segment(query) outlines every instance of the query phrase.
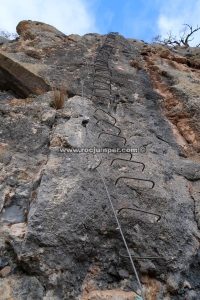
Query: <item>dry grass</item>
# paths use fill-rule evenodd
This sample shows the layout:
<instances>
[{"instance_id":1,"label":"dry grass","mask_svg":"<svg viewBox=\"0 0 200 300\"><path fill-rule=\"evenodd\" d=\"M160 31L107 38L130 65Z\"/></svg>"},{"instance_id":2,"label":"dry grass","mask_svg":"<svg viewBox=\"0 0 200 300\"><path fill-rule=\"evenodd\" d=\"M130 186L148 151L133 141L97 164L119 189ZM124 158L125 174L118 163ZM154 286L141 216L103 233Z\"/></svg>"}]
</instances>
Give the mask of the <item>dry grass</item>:
<instances>
[{"instance_id":1,"label":"dry grass","mask_svg":"<svg viewBox=\"0 0 200 300\"><path fill-rule=\"evenodd\" d=\"M64 108L65 96L67 95L67 91L63 87L61 88L53 88L54 95L53 93L53 99L51 103L51 107L55 108L56 110Z\"/></svg>"}]
</instances>

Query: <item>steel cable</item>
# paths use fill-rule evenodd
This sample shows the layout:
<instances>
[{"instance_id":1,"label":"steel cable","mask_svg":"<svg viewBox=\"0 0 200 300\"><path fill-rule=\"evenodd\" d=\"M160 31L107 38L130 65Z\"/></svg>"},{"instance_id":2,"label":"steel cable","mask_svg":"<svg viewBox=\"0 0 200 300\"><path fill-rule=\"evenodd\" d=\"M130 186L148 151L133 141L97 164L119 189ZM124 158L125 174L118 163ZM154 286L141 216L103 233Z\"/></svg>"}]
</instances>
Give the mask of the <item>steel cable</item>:
<instances>
[{"instance_id":1,"label":"steel cable","mask_svg":"<svg viewBox=\"0 0 200 300\"><path fill-rule=\"evenodd\" d=\"M102 175L100 171L96 168L95 170L97 171L103 183L104 187L106 191L107 197L110 203L115 219L119 230L125 247L127 251L128 255L129 258L135 275L137 280L137 282L141 292L142 299L145 300L143 293L142 286L141 282L140 281L139 276L137 272L137 270L134 263L131 253L127 244L126 239L123 232L122 228L115 209L113 203L111 199L111 197L106 184L104 176Z\"/></svg>"}]
</instances>

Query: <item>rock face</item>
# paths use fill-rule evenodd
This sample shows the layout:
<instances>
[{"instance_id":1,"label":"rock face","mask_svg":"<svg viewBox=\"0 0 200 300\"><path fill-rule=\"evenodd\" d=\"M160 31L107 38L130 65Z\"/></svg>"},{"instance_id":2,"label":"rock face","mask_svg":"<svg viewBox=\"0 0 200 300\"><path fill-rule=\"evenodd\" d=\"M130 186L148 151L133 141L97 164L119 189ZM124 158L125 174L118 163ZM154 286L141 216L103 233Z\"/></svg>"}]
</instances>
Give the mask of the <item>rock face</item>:
<instances>
[{"instance_id":1,"label":"rock face","mask_svg":"<svg viewBox=\"0 0 200 300\"><path fill-rule=\"evenodd\" d=\"M10 41L8 39L2 36L0 36L0 44L8 43Z\"/></svg>"},{"instance_id":2,"label":"rock face","mask_svg":"<svg viewBox=\"0 0 200 300\"><path fill-rule=\"evenodd\" d=\"M200 148L199 49L168 49L159 45L148 45L139 41L126 39L114 32L104 36L96 34L66 36L50 26L39 22L21 21L17 27L19 39L1 46L0 61L1 87L0 98L0 292L2 299L81 300L142 300L181 300L200 299L200 252L199 248L200 230ZM113 204L144 291L140 297L140 287L134 273L109 201ZM54 89L66 89L64 108L56 110L52 104L55 100Z\"/></svg>"}]
</instances>

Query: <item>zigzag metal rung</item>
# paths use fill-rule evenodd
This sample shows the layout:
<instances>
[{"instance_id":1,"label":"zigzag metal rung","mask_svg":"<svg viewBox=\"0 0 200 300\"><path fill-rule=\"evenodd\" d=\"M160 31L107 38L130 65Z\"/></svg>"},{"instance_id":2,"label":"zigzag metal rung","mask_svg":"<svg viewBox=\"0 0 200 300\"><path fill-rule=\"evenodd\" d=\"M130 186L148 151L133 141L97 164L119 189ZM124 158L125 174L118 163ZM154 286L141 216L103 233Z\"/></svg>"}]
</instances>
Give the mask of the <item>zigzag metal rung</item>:
<instances>
[{"instance_id":1,"label":"zigzag metal rung","mask_svg":"<svg viewBox=\"0 0 200 300\"><path fill-rule=\"evenodd\" d=\"M103 61L105 62L100 61L96 61L95 64L95 68L98 67L103 67L104 69L104 67L108 69L109 67L109 66L108 62Z\"/></svg>"},{"instance_id":2,"label":"zigzag metal rung","mask_svg":"<svg viewBox=\"0 0 200 300\"><path fill-rule=\"evenodd\" d=\"M97 99L103 99L101 98L108 99L109 98L111 94L109 93L103 95L102 92L107 92L99 89L95 89L94 91L93 89L93 95L92 93L93 97L99 98Z\"/></svg>"},{"instance_id":3,"label":"zigzag metal rung","mask_svg":"<svg viewBox=\"0 0 200 300\"><path fill-rule=\"evenodd\" d=\"M112 93L111 95L107 96L109 95L102 95L100 96L96 95L98 96L93 95L93 97L99 98L103 99L101 98L106 99L109 101L111 101L110 97L111 99L112 95Z\"/></svg>"},{"instance_id":4,"label":"zigzag metal rung","mask_svg":"<svg viewBox=\"0 0 200 300\"><path fill-rule=\"evenodd\" d=\"M99 90L108 91L109 95L110 93L110 88L98 86L93 86L93 90L96 90L94 91Z\"/></svg>"},{"instance_id":5,"label":"zigzag metal rung","mask_svg":"<svg viewBox=\"0 0 200 300\"><path fill-rule=\"evenodd\" d=\"M106 77L105 74L101 74L95 73L94 78L99 78L100 76L101 79L111 81L111 77L110 76Z\"/></svg>"},{"instance_id":6,"label":"zigzag metal rung","mask_svg":"<svg viewBox=\"0 0 200 300\"><path fill-rule=\"evenodd\" d=\"M108 61L109 60L110 54L109 54L106 52L101 51L103 52L99 53L98 54L95 59L98 60L98 59L102 59Z\"/></svg>"},{"instance_id":7,"label":"zigzag metal rung","mask_svg":"<svg viewBox=\"0 0 200 300\"><path fill-rule=\"evenodd\" d=\"M110 80L112 76L112 72L109 70L104 70L100 69L96 68L98 69L94 69L94 77L99 76L104 77L105 75L106 79L108 76Z\"/></svg>"},{"instance_id":8,"label":"zigzag metal rung","mask_svg":"<svg viewBox=\"0 0 200 300\"><path fill-rule=\"evenodd\" d=\"M111 55L111 51L109 49L103 48L101 47L98 51L96 57L98 57L100 55L107 55L109 57Z\"/></svg>"},{"instance_id":9,"label":"zigzag metal rung","mask_svg":"<svg viewBox=\"0 0 200 300\"><path fill-rule=\"evenodd\" d=\"M92 94L90 99L94 99L103 100L104 99L109 101L109 103L111 103L111 99L110 99L112 96L112 94L108 95L102 95L101 93L101 95L93 93L94 94Z\"/></svg>"},{"instance_id":10,"label":"zigzag metal rung","mask_svg":"<svg viewBox=\"0 0 200 300\"><path fill-rule=\"evenodd\" d=\"M105 132L101 132L98 137L99 138L101 137L99 136L105 135L116 136L114 137L120 138L124 140L124 145L125 145L127 141L126 138L121 136L109 133Z\"/></svg>"},{"instance_id":11,"label":"zigzag metal rung","mask_svg":"<svg viewBox=\"0 0 200 300\"><path fill-rule=\"evenodd\" d=\"M96 85L92 87L92 91L98 91L96 90L108 92L109 97L111 95L110 88L109 88L102 86L96 86ZM107 95L106 93L105 95Z\"/></svg>"},{"instance_id":12,"label":"zigzag metal rung","mask_svg":"<svg viewBox=\"0 0 200 300\"><path fill-rule=\"evenodd\" d=\"M150 260L148 259L153 260L161 259L164 260L165 258L161 256L145 256L147 257L136 256L132 254L131 255L134 261L135 260ZM129 258L129 256L127 255L122 254L120 250L119 252L119 255L124 258Z\"/></svg>"},{"instance_id":13,"label":"zigzag metal rung","mask_svg":"<svg viewBox=\"0 0 200 300\"><path fill-rule=\"evenodd\" d=\"M119 214L124 210L131 210L140 212L146 214L152 215L157 217L158 219L157 218L156 222L159 222L161 218L161 215L150 212L136 208L128 207L123 207L117 210L118 215Z\"/></svg>"},{"instance_id":14,"label":"zigzag metal rung","mask_svg":"<svg viewBox=\"0 0 200 300\"><path fill-rule=\"evenodd\" d=\"M96 57L104 56L102 57L108 56L106 57L108 61L109 57L110 59L111 53L107 51L101 50Z\"/></svg>"},{"instance_id":15,"label":"zigzag metal rung","mask_svg":"<svg viewBox=\"0 0 200 300\"><path fill-rule=\"evenodd\" d=\"M100 55L107 55L109 59L110 55L111 57L112 51L109 50L104 48L101 48L98 52L97 57Z\"/></svg>"},{"instance_id":16,"label":"zigzag metal rung","mask_svg":"<svg viewBox=\"0 0 200 300\"><path fill-rule=\"evenodd\" d=\"M95 64L99 63L100 64L107 64L105 65L109 66L108 59L100 58L96 58L94 62Z\"/></svg>"},{"instance_id":17,"label":"zigzag metal rung","mask_svg":"<svg viewBox=\"0 0 200 300\"><path fill-rule=\"evenodd\" d=\"M111 123L103 119L100 119L95 123L98 124L101 122L102 122L106 123L110 125L114 128L118 129L119 132L118 135L121 133L121 130L118 126L114 125Z\"/></svg>"},{"instance_id":18,"label":"zigzag metal rung","mask_svg":"<svg viewBox=\"0 0 200 300\"><path fill-rule=\"evenodd\" d=\"M115 39L116 35L115 33L110 33L106 38L104 44L98 50L98 52L94 61L93 80L93 97L96 97L100 99L108 99L111 103L110 97L112 96L111 91L111 84L112 72L109 66L108 61L112 53L114 48L112 45ZM129 258L132 267L137 280L138 286L140 287L142 298L144 300L141 283L136 269L133 260L152 259L162 259L162 257L149 256L143 257L132 255L126 241L118 216L124 211L134 211L140 214L145 214L154 216L157 218L157 222L161 219L161 215L141 209L140 207L132 208L134 207L122 207L116 211L114 208L110 194L108 190L107 185L105 179L98 170L102 162L102 158L93 169L97 171L102 181L114 215L125 247L128 255L124 256L121 252L119 256L123 256L125 258ZM94 118L97 119L96 125L103 122L112 126L118 129L118 135L110 133L103 131L98 136L99 139L102 135L112 136L122 140L125 146L127 141L125 137L121 136L121 129L115 125L117 122L116 118L111 115L111 114L100 108L97 108L94 113ZM116 179L115 184L117 187L118 182L123 179L152 183L150 189L153 189L155 185L155 182L151 180L134 177L125 176L121 176ZM144 162L132 161L132 153L127 153L131 155L130 156L130 160L121 158L116 158L112 160L110 166L111 166L117 161L123 161L127 163L136 164L140 165L142 168L142 173L145 168ZM95 117L95 114L99 111L106 115L109 121ZM94 95L97 90L107 91L111 95ZM135 188L134 190L139 194L139 193ZM106 78L109 82L105 82ZM105 86L109 86L109 88Z\"/></svg>"},{"instance_id":19,"label":"zigzag metal rung","mask_svg":"<svg viewBox=\"0 0 200 300\"><path fill-rule=\"evenodd\" d=\"M94 85L92 88L92 90L102 90L108 92L111 96L111 88L107 86L106 88L106 86Z\"/></svg>"},{"instance_id":20,"label":"zigzag metal rung","mask_svg":"<svg viewBox=\"0 0 200 300\"><path fill-rule=\"evenodd\" d=\"M125 161L131 163L139 164L142 165L142 172L143 172L145 168L145 164L141 162L130 160L125 159L121 158L116 158L114 159L113 159L110 165L112 166L114 162L120 160L121 161Z\"/></svg>"},{"instance_id":21,"label":"zigzag metal rung","mask_svg":"<svg viewBox=\"0 0 200 300\"><path fill-rule=\"evenodd\" d=\"M155 185L155 182L151 180L144 179L135 177L123 176L121 176L117 178L115 182L115 185L118 185L116 184L120 181L118 180L125 179L134 180L139 181L148 182L152 183L152 187L149 189L153 189Z\"/></svg>"},{"instance_id":22,"label":"zigzag metal rung","mask_svg":"<svg viewBox=\"0 0 200 300\"><path fill-rule=\"evenodd\" d=\"M109 73L105 73L99 72L98 73L94 73L93 78L93 85L95 81L99 81L101 83L109 82L109 83L111 87L111 78Z\"/></svg>"},{"instance_id":23,"label":"zigzag metal rung","mask_svg":"<svg viewBox=\"0 0 200 300\"><path fill-rule=\"evenodd\" d=\"M109 51L109 52L113 50L113 46L107 45L102 45L99 51L100 53L101 50L105 51Z\"/></svg>"},{"instance_id":24,"label":"zigzag metal rung","mask_svg":"<svg viewBox=\"0 0 200 300\"><path fill-rule=\"evenodd\" d=\"M108 68L100 66L94 66L94 70L96 74L97 71L102 72L106 72L110 74L111 77L112 75L112 71Z\"/></svg>"},{"instance_id":25,"label":"zigzag metal rung","mask_svg":"<svg viewBox=\"0 0 200 300\"><path fill-rule=\"evenodd\" d=\"M98 83L104 85L109 85L110 89L111 87L111 83L108 79L108 81L103 81L98 78L94 78L93 83L93 84Z\"/></svg>"},{"instance_id":26,"label":"zigzag metal rung","mask_svg":"<svg viewBox=\"0 0 200 300\"><path fill-rule=\"evenodd\" d=\"M114 126L117 122L116 118L109 113L104 110L100 108L99 108L95 110L94 115L97 111L101 111L110 117L114 120L114 124L113 124Z\"/></svg>"},{"instance_id":27,"label":"zigzag metal rung","mask_svg":"<svg viewBox=\"0 0 200 300\"><path fill-rule=\"evenodd\" d=\"M107 83L103 83L99 81L95 80L93 84L94 87L97 88L101 86L103 88L105 88L109 90L110 92L111 88L111 84Z\"/></svg>"}]
</instances>

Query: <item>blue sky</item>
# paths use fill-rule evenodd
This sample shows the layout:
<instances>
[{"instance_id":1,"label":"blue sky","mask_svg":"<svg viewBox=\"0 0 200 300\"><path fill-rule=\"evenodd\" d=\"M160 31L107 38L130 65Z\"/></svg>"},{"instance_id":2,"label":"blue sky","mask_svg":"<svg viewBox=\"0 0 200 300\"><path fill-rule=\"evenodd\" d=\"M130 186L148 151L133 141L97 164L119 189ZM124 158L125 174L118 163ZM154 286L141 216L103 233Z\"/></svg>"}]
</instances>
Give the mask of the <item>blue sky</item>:
<instances>
[{"instance_id":1,"label":"blue sky","mask_svg":"<svg viewBox=\"0 0 200 300\"><path fill-rule=\"evenodd\" d=\"M89 32L107 33L111 31L119 32L126 37L141 39L149 41L158 34L165 36L170 30L177 35L182 28L182 24L187 23L194 26L199 25L198 22L200 18L200 0L55 0L1 0L1 8L0 29L6 30L10 32L15 32L15 27L20 20L27 19L42 21L50 24L67 34L76 33L82 35ZM200 40L200 32L198 32L195 37L194 43Z\"/></svg>"},{"instance_id":2,"label":"blue sky","mask_svg":"<svg viewBox=\"0 0 200 300\"><path fill-rule=\"evenodd\" d=\"M97 23L101 32L116 31L122 34L127 37L131 37L143 39L148 40L157 34L158 30L156 23L156 21L159 11L159 7L156 5L152 5L153 1L143 0L128 0L124 1L118 0L119 1L112 0L108 1L104 0L98 0L96 6L96 14Z\"/></svg>"}]
</instances>

